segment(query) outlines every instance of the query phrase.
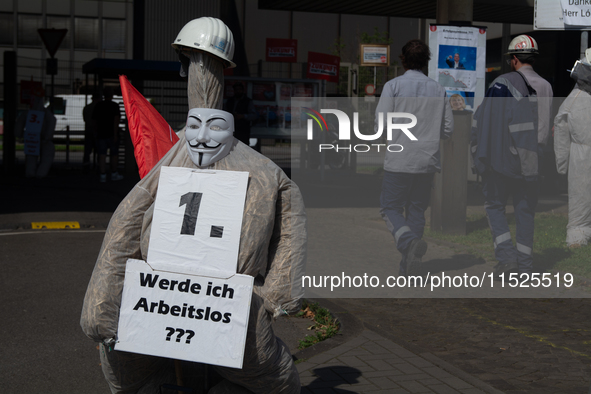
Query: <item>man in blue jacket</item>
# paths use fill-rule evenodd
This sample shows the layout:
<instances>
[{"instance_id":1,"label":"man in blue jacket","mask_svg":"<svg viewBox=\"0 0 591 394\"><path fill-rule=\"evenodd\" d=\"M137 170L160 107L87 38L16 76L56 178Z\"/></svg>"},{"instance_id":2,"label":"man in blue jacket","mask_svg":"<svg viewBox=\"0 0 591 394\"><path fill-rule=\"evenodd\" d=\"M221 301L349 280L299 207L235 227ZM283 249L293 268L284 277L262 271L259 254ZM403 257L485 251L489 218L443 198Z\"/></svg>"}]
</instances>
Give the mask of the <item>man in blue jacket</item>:
<instances>
[{"instance_id":1,"label":"man in blue jacket","mask_svg":"<svg viewBox=\"0 0 591 394\"><path fill-rule=\"evenodd\" d=\"M520 279L527 279L532 271L533 260L532 256L534 228L534 218L538 197L538 117L536 95L535 91L520 72L515 71L502 75L494 80L487 91L483 102L475 113L471 138L471 148L476 170L482 177L486 211L494 243L495 256L499 263L495 267L495 277L515 269L519 269ZM505 214L505 208L509 196L513 197L514 212L517 225L516 234L516 245L514 246Z\"/></svg>"}]
</instances>

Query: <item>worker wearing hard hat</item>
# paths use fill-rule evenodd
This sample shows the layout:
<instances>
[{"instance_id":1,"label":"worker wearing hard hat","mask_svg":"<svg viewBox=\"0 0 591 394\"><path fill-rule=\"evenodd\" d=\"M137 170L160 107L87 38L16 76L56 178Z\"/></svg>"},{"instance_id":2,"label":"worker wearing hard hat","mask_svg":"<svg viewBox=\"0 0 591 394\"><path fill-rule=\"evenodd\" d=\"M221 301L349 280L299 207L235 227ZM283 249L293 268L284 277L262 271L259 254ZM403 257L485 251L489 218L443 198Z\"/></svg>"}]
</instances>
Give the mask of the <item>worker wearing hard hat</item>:
<instances>
[{"instance_id":1,"label":"worker wearing hard hat","mask_svg":"<svg viewBox=\"0 0 591 394\"><path fill-rule=\"evenodd\" d=\"M567 245L573 249L587 244L591 237L591 130L589 126L591 122L591 71L591 49L587 49L585 58L576 62L571 72L571 76L576 82L576 86L562 104L554 120L554 148L558 173L568 175L568 185L569 209L566 240Z\"/></svg>"},{"instance_id":2,"label":"worker wearing hard hat","mask_svg":"<svg viewBox=\"0 0 591 394\"><path fill-rule=\"evenodd\" d=\"M486 93L484 101L475 113L471 139L471 149L476 170L482 177L486 211L494 243L495 258L499 261L495 268L495 275L499 276L513 270L519 270L518 280L528 280L533 269L533 251L534 219L539 190L539 161L540 147L547 142L549 131L550 102L546 99L539 108L535 96L552 96L551 85L536 74L531 67L538 53L538 45L531 36L521 35L511 41L507 55L512 72L501 75L493 81ZM516 222L516 243L514 247L505 212L508 197L512 195Z\"/></svg>"},{"instance_id":3,"label":"worker wearing hard hat","mask_svg":"<svg viewBox=\"0 0 591 394\"><path fill-rule=\"evenodd\" d=\"M533 68L536 58L539 53L537 42L530 35L519 35L510 42L507 54L509 57L508 61L511 66L512 71L518 71L525 76L528 82L536 92L538 103L538 142L541 148L546 145L550 134L551 114L551 110L553 91L550 83L535 72Z\"/></svg>"}]
</instances>

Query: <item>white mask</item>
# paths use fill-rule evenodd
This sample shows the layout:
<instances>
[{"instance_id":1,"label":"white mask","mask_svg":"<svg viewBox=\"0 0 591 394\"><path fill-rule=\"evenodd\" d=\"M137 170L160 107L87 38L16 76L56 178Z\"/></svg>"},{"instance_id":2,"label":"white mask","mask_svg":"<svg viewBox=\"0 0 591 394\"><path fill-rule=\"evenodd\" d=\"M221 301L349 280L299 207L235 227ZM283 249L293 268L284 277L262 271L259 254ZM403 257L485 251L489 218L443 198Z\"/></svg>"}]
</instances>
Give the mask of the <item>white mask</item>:
<instances>
[{"instance_id":1,"label":"white mask","mask_svg":"<svg viewBox=\"0 0 591 394\"><path fill-rule=\"evenodd\" d=\"M206 167L218 161L228 155L233 145L234 119L233 115L223 110L204 108L194 108L189 110L185 132L186 145L190 156L195 165L199 167Z\"/></svg>"}]
</instances>

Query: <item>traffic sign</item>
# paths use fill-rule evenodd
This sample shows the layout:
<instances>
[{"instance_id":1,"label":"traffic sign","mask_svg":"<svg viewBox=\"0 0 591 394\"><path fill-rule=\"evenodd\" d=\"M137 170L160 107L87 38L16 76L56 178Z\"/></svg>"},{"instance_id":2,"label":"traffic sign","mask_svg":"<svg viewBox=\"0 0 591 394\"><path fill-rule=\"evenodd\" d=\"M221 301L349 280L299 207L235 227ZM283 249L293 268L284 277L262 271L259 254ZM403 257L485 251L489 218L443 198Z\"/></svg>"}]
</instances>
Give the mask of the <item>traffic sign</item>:
<instances>
[{"instance_id":1,"label":"traffic sign","mask_svg":"<svg viewBox=\"0 0 591 394\"><path fill-rule=\"evenodd\" d=\"M373 96L374 95L376 90L374 85L372 84L367 84L365 87L365 91L366 95L371 96Z\"/></svg>"},{"instance_id":2,"label":"traffic sign","mask_svg":"<svg viewBox=\"0 0 591 394\"><path fill-rule=\"evenodd\" d=\"M38 32L51 58L53 58L65 36L67 35L68 29L57 29L53 28L51 29L38 29Z\"/></svg>"}]
</instances>

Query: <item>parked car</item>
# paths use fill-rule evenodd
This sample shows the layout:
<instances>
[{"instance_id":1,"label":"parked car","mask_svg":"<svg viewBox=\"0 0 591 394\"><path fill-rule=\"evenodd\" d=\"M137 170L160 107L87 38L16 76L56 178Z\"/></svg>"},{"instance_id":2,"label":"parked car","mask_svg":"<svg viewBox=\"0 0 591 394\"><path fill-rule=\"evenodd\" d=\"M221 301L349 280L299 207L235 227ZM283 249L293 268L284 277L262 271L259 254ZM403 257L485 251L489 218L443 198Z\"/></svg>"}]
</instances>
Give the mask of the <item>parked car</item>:
<instances>
[{"instance_id":1,"label":"parked car","mask_svg":"<svg viewBox=\"0 0 591 394\"><path fill-rule=\"evenodd\" d=\"M80 94L76 95L56 95L57 100L54 103L54 114L57 121L54 136L57 138L65 138L69 126L70 139L83 140L84 137L85 124L83 118L83 109L86 104L86 96ZM120 127L124 128L125 116L125 111L122 96L114 96L113 101L119 104L122 116ZM88 96L88 103L91 103L91 96Z\"/></svg>"}]
</instances>

